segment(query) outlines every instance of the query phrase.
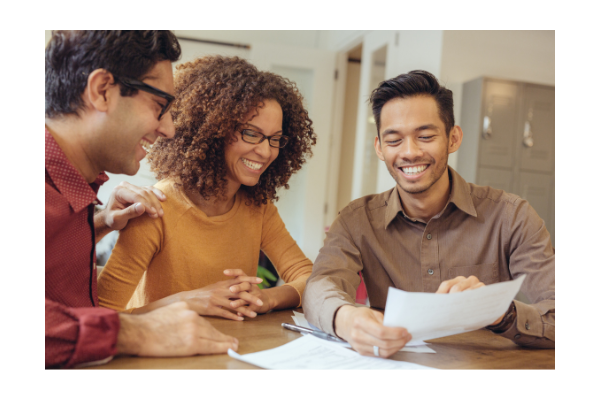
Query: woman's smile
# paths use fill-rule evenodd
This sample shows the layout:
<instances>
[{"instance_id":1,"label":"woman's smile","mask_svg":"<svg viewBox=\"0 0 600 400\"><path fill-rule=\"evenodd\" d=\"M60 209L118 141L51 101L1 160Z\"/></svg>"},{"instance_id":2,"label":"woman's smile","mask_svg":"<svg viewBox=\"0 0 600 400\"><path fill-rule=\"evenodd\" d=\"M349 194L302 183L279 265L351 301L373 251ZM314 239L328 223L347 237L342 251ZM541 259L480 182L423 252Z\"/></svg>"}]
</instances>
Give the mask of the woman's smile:
<instances>
[{"instance_id":1,"label":"woman's smile","mask_svg":"<svg viewBox=\"0 0 600 400\"><path fill-rule=\"evenodd\" d=\"M242 163L251 171L256 173L256 172L260 173L261 169L264 164L265 163L255 162L245 158L241 158Z\"/></svg>"}]
</instances>

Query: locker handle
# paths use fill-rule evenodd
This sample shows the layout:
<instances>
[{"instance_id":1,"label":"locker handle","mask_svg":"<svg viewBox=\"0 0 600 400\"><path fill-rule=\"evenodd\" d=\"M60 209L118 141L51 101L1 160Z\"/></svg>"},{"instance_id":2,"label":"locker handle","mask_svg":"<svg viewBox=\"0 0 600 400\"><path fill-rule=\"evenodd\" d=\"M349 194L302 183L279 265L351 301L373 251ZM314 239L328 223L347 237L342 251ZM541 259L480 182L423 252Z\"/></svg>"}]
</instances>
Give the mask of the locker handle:
<instances>
[{"instance_id":1,"label":"locker handle","mask_svg":"<svg viewBox=\"0 0 600 400\"><path fill-rule=\"evenodd\" d=\"M523 144L524 146L529 148L533 146L534 145L532 129L531 128L531 124L528 120L527 122L526 120L524 130Z\"/></svg>"},{"instance_id":2,"label":"locker handle","mask_svg":"<svg viewBox=\"0 0 600 400\"><path fill-rule=\"evenodd\" d=\"M491 138L492 134L491 119L489 116L485 116L483 120L483 128L482 137L487 140Z\"/></svg>"}]
</instances>

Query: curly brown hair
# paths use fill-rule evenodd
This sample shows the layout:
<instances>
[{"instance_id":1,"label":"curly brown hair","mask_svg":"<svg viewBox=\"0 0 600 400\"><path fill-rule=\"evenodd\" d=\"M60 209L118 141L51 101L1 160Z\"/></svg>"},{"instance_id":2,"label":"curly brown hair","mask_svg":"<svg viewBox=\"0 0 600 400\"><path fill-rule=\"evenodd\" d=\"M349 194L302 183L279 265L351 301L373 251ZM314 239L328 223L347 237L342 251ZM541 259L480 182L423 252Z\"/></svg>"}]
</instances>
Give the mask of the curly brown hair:
<instances>
[{"instance_id":1,"label":"curly brown hair","mask_svg":"<svg viewBox=\"0 0 600 400\"><path fill-rule=\"evenodd\" d=\"M171 110L176 132L173 139L159 138L148 153L151 168L159 179L178 177L178 185L182 185L185 191L198 192L207 200L211 197L224 198L227 186L224 150L226 144L234 140L234 133L245 121L247 115L262 105L265 100L276 100L283 110L282 130L284 135L290 137L289 143L281 149L278 156L263 173L258 184L251 187L243 186L251 203L257 206L278 200L276 190L282 186L289 190L288 182L293 173L297 172L312 154L311 147L316 144L316 137L307 111L303 105L303 98L294 82L270 72L261 71L245 60L237 57L207 56L178 66L175 75L175 100Z\"/></svg>"}]
</instances>

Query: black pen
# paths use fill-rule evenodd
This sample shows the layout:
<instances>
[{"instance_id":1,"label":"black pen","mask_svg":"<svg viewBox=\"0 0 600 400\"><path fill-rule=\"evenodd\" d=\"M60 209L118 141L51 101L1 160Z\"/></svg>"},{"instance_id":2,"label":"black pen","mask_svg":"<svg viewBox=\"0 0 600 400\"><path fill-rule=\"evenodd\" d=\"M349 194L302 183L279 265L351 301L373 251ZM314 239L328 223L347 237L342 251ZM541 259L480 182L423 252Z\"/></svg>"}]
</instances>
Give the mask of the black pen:
<instances>
[{"instance_id":1,"label":"black pen","mask_svg":"<svg viewBox=\"0 0 600 400\"><path fill-rule=\"evenodd\" d=\"M322 339L328 340L340 343L347 343L346 341L330 334L324 332L298 326L286 323L282 323L282 327L294 331L302 333L307 333Z\"/></svg>"}]
</instances>

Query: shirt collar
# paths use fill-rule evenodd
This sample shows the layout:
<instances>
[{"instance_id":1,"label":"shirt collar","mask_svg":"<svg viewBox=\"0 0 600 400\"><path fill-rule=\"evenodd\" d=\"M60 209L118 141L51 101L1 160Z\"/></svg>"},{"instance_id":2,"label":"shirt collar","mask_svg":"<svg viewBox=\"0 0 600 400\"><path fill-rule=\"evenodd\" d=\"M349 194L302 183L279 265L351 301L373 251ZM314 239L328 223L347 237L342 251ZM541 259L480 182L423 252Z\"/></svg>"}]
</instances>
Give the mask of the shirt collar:
<instances>
[{"instance_id":1,"label":"shirt collar","mask_svg":"<svg viewBox=\"0 0 600 400\"><path fill-rule=\"evenodd\" d=\"M448 204L453 203L459 209L469 215L476 217L477 213L471 197L470 187L466 181L454 170L449 165L448 167L450 176L451 188ZM387 206L385 214L384 226L387 230L388 225L395 219L400 212L404 213L397 186L397 184L391 192L389 197L386 202Z\"/></svg>"},{"instance_id":2,"label":"shirt collar","mask_svg":"<svg viewBox=\"0 0 600 400\"><path fill-rule=\"evenodd\" d=\"M448 202L455 204L456 207L472 217L477 217L477 213L471 195L471 187L457 172L450 167L449 168L452 188Z\"/></svg>"},{"instance_id":3,"label":"shirt collar","mask_svg":"<svg viewBox=\"0 0 600 400\"><path fill-rule=\"evenodd\" d=\"M57 189L67 200L75 212L78 212L90 205L91 203L102 204L97 198L97 192L100 186L108 180L108 176L102 171L92 184L88 184L86 180L70 162L47 128L45 130L45 168Z\"/></svg>"},{"instance_id":4,"label":"shirt collar","mask_svg":"<svg viewBox=\"0 0 600 400\"><path fill-rule=\"evenodd\" d=\"M397 184L391 192L389 197L386 202L387 206L386 208L384 226L387 230L388 225L393 221L400 212L403 212L402 204L401 203Z\"/></svg>"}]
</instances>

